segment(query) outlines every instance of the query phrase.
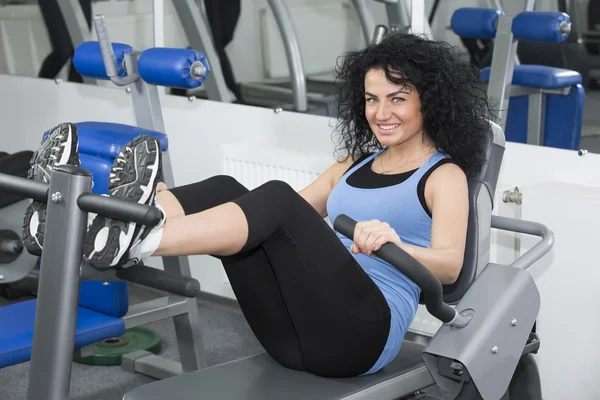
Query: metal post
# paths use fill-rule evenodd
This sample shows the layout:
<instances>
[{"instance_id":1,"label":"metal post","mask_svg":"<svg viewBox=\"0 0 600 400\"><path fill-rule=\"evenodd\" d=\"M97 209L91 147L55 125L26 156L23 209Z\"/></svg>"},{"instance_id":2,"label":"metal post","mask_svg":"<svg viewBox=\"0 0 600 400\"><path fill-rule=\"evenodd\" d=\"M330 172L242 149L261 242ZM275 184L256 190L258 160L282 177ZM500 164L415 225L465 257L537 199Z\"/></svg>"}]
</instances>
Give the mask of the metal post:
<instances>
[{"instance_id":1,"label":"metal post","mask_svg":"<svg viewBox=\"0 0 600 400\"><path fill-rule=\"evenodd\" d=\"M529 11L527 12L534 11L535 7L535 0L526 0L526 2L525 6L524 11Z\"/></svg>"},{"instance_id":2,"label":"metal post","mask_svg":"<svg viewBox=\"0 0 600 400\"><path fill-rule=\"evenodd\" d=\"M425 35L429 36L431 32L426 31L425 5L425 0L411 0L411 33L415 35ZM398 0L403 1L405 0Z\"/></svg>"},{"instance_id":3,"label":"metal post","mask_svg":"<svg viewBox=\"0 0 600 400\"><path fill-rule=\"evenodd\" d=\"M80 279L79 274L83 256L82 245L87 223L87 213L79 209L76 199L83 193L90 193L92 185L92 177L89 172L79 167L65 165L56 167L52 172L48 201L44 240L44 252L41 263L29 377L28 388L28 400L63 400L68 398L75 337Z\"/></svg>"},{"instance_id":4,"label":"metal post","mask_svg":"<svg viewBox=\"0 0 600 400\"><path fill-rule=\"evenodd\" d=\"M528 111L527 134L527 143L534 145L544 145L545 120L546 98L546 94L539 91L539 92L528 95Z\"/></svg>"},{"instance_id":5,"label":"metal post","mask_svg":"<svg viewBox=\"0 0 600 400\"><path fill-rule=\"evenodd\" d=\"M214 46L212 36L207 27L207 24L196 1L192 0L177 0L172 2L191 47L195 50L202 51L206 56L212 71L203 84L210 100L225 102L232 102L232 97L228 89L223 76L220 60Z\"/></svg>"},{"instance_id":6,"label":"metal post","mask_svg":"<svg viewBox=\"0 0 600 400\"><path fill-rule=\"evenodd\" d=\"M130 85L134 111L137 126L141 128L157 131L163 133L165 132L164 122L162 112L157 86L148 84L142 79L137 79L134 83ZM136 51L125 54L125 67L129 75L138 74L137 62L141 53Z\"/></svg>"},{"instance_id":7,"label":"metal post","mask_svg":"<svg viewBox=\"0 0 600 400\"><path fill-rule=\"evenodd\" d=\"M154 47L164 47L164 0L153 0L153 37Z\"/></svg>"},{"instance_id":8,"label":"metal post","mask_svg":"<svg viewBox=\"0 0 600 400\"><path fill-rule=\"evenodd\" d=\"M505 131L506 120L510 96L510 88L513 76L517 46L518 42L514 38L512 32L512 16L500 16L499 18L494 48L487 94L491 106L498 114L496 123Z\"/></svg>"},{"instance_id":9,"label":"metal post","mask_svg":"<svg viewBox=\"0 0 600 400\"><path fill-rule=\"evenodd\" d=\"M358 17L361 27L366 46L372 43L372 39L375 29L375 23L373 15L369 7L366 2L368 0L352 0L353 5Z\"/></svg>"},{"instance_id":10,"label":"metal post","mask_svg":"<svg viewBox=\"0 0 600 400\"><path fill-rule=\"evenodd\" d=\"M282 37L290 72L294 110L300 112L305 112L308 110L307 87L300 46L298 39L290 13L283 0L267 0L272 11Z\"/></svg>"},{"instance_id":11,"label":"metal post","mask_svg":"<svg viewBox=\"0 0 600 400\"><path fill-rule=\"evenodd\" d=\"M72 44L75 49L84 42L90 40L91 34L89 27L78 0L57 0L57 3L63 16ZM94 84L96 83L95 79L92 79L84 77L83 79L86 84Z\"/></svg>"},{"instance_id":12,"label":"metal post","mask_svg":"<svg viewBox=\"0 0 600 400\"><path fill-rule=\"evenodd\" d=\"M391 31L396 31L409 32L410 28L410 11L405 1L403 0L383 0L386 6L386 12L388 17L389 27Z\"/></svg>"}]
</instances>

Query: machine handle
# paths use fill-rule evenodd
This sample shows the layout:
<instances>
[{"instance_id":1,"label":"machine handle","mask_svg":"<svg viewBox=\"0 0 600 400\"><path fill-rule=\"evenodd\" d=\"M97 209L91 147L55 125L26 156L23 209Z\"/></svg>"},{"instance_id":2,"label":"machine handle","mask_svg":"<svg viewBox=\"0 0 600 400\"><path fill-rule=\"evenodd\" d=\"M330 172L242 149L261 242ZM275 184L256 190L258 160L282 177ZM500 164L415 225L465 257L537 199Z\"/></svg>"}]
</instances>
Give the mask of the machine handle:
<instances>
[{"instance_id":1,"label":"machine handle","mask_svg":"<svg viewBox=\"0 0 600 400\"><path fill-rule=\"evenodd\" d=\"M81 210L105 216L109 218L136 223L152 227L158 224L162 218L162 213L158 208L141 204L134 203L96 194L84 193L77 198L77 203Z\"/></svg>"},{"instance_id":2,"label":"machine handle","mask_svg":"<svg viewBox=\"0 0 600 400\"><path fill-rule=\"evenodd\" d=\"M492 228L506 231L531 235L540 237L542 239L530 249L520 256L512 263L508 266L521 269L527 269L551 250L554 244L554 235L548 226L539 223L507 217L492 215L491 224Z\"/></svg>"},{"instance_id":3,"label":"machine handle","mask_svg":"<svg viewBox=\"0 0 600 400\"><path fill-rule=\"evenodd\" d=\"M47 202L49 186L48 184L42 183L12 175L0 173L0 192L6 192L19 195L23 197L28 198L42 202Z\"/></svg>"},{"instance_id":4,"label":"machine handle","mask_svg":"<svg viewBox=\"0 0 600 400\"><path fill-rule=\"evenodd\" d=\"M139 264L126 268L117 269L116 274L118 278L124 280L160 290L190 298L196 297L200 291L200 284L196 279L178 274L171 273Z\"/></svg>"},{"instance_id":5,"label":"machine handle","mask_svg":"<svg viewBox=\"0 0 600 400\"><path fill-rule=\"evenodd\" d=\"M438 278L428 269L415 259L399 247L391 243L386 243L378 250L374 252L375 255L389 263L400 271L419 286L423 291L426 307L430 314L437 318L441 321L456 326L466 326L468 323L468 317L457 313L455 309L449 305L443 302L443 292L442 285ZM334 222L334 229L350 239L353 239L355 227L357 222L349 217L342 214L337 217Z\"/></svg>"},{"instance_id":6,"label":"machine handle","mask_svg":"<svg viewBox=\"0 0 600 400\"><path fill-rule=\"evenodd\" d=\"M97 34L99 44L107 75L113 83L119 86L125 86L139 79L139 74L135 73L128 75L123 78L119 76L117 62L114 54L113 47L108 35L108 29L106 24L104 15L96 15L93 19L94 26Z\"/></svg>"}]
</instances>

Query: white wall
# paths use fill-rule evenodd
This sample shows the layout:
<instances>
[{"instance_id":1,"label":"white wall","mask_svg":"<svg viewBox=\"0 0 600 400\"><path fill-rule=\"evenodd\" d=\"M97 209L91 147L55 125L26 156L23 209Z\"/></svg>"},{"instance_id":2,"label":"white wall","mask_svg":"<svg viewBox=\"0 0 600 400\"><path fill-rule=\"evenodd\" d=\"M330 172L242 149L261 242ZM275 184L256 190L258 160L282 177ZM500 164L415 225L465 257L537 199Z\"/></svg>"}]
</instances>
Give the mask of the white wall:
<instances>
[{"instance_id":1,"label":"white wall","mask_svg":"<svg viewBox=\"0 0 600 400\"><path fill-rule=\"evenodd\" d=\"M600 397L595 362L600 356L600 349L593 345L600 323L596 309L599 299L597 294L598 270L597 227L600 223L600 155L590 153L582 157L570 151L507 143L499 185L500 190L518 186L523 193L522 218L547 223L556 235L555 248L531 269L537 281L542 299L539 330L542 345L539 356L545 398L556 400L578 398L592 399ZM176 183L180 185L197 181L222 172L220 150L224 144L280 149L302 153L320 160L331 157L331 122L329 118L285 112L276 115L271 110L169 96L164 97L163 107ZM123 90L9 76L0 76L0 118L3 128L0 133L4 151L12 152L37 147L41 133L60 122L89 120L134 123L130 95ZM192 273L202 284L205 291L224 296L232 295L224 279L220 263L209 257L191 257ZM503 215L513 216L519 211L500 202L496 211ZM524 237L522 244L525 250L532 243ZM501 244L510 252L510 240Z\"/></svg>"}]
</instances>

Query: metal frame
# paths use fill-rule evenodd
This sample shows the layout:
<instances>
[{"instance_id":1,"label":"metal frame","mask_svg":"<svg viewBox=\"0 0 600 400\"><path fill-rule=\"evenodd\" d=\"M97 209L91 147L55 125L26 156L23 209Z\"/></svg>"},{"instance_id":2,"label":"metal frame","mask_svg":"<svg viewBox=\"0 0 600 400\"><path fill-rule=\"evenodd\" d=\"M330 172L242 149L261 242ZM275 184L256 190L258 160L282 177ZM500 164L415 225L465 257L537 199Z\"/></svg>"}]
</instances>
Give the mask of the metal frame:
<instances>
[{"instance_id":1,"label":"metal frame","mask_svg":"<svg viewBox=\"0 0 600 400\"><path fill-rule=\"evenodd\" d=\"M78 46L91 38L91 32L88 28L88 25L78 0L56 0L65 21L70 38L75 50ZM95 79L84 77L82 77L85 84L96 84Z\"/></svg>"},{"instance_id":2,"label":"metal frame","mask_svg":"<svg viewBox=\"0 0 600 400\"><path fill-rule=\"evenodd\" d=\"M82 240L87 225L87 214L82 211L77 204L70 204L66 209L49 200L46 229L63 233L48 235L46 247L51 250L43 256L39 281L38 298L29 382L29 399L64 399L68 395L74 340L80 280L86 279L117 280L115 271L98 272L83 263ZM126 328L142 325L152 321L173 318L179 353L180 362L171 361L155 355L149 356L137 354L134 359L131 354L123 356L122 368L127 371L143 373L159 379L207 367L196 299L170 295L132 306L123 318ZM131 52L125 56L125 66L129 76L138 78L129 83L137 125L142 128L165 133L164 123L157 86L148 84L139 78L137 63L140 52ZM76 201L79 195L91 190L91 175L88 182L78 175L65 177L56 171L50 186L50 193L64 193L63 198ZM188 257L163 257L164 272L191 277ZM170 186L174 186L174 181L169 152L165 151L163 155L163 181ZM91 345L76 350L77 354L90 354ZM100 40L110 43L106 34L98 34ZM54 227L64 225L64 232ZM94 20L97 28L104 24Z\"/></svg>"},{"instance_id":3,"label":"metal frame","mask_svg":"<svg viewBox=\"0 0 600 400\"><path fill-rule=\"evenodd\" d=\"M496 121L503 131L505 131L506 120L510 95L510 91L513 75L518 42L514 37L512 30L513 16L501 15L498 20L497 28L487 91L488 100L492 108L497 109L499 114Z\"/></svg>"},{"instance_id":4,"label":"metal frame","mask_svg":"<svg viewBox=\"0 0 600 400\"><path fill-rule=\"evenodd\" d=\"M366 2L371 0L352 0L353 6L357 14L365 42L367 46L371 43L375 30L376 25L374 19L374 17L369 7Z\"/></svg>"},{"instance_id":5,"label":"metal frame","mask_svg":"<svg viewBox=\"0 0 600 400\"><path fill-rule=\"evenodd\" d=\"M206 358L199 318L197 304L195 299L187 299L179 297L169 296L132 306L123 320L128 321L138 321L137 326L153 320L173 317L182 371L187 372L206 367ZM137 125L141 128L166 133L164 123L157 86L148 84L140 78L130 85L134 111ZM165 271L191 277L189 258L185 256L177 257L162 257L163 265ZM171 187L175 185L169 150L162 153L163 166L162 170L163 180L167 186ZM131 52L125 55L125 65L129 75L137 74L137 61L141 52ZM160 371L160 363L167 365L161 357L155 356L156 368L148 371ZM165 366L170 372L171 368ZM169 310L166 316L165 310Z\"/></svg>"},{"instance_id":6,"label":"metal frame","mask_svg":"<svg viewBox=\"0 0 600 400\"><path fill-rule=\"evenodd\" d=\"M390 32L399 31L416 35L424 35L428 37L432 37L431 27L426 17L424 0L375 0L385 4L389 27ZM359 14L368 11L366 7L355 8L360 18L365 18ZM407 1L411 2L409 8ZM369 35L373 34L372 30Z\"/></svg>"},{"instance_id":7,"label":"metal frame","mask_svg":"<svg viewBox=\"0 0 600 400\"><path fill-rule=\"evenodd\" d=\"M88 212L151 226L156 225L161 220L160 211L154 207L129 202L91 193L92 187L92 173L80 167L71 165L63 165L53 168L49 184L0 173L0 186L4 191L47 203L46 234L45 252L41 260L27 392L27 400L62 400L68 398L70 385L73 354L89 355L89 347L74 351L80 283L84 276L100 276L102 272L86 273L91 267L83 261L83 243L87 228ZM120 272L106 271L106 277L123 276L133 282L145 282L151 286L185 296L195 296L198 290L188 291L184 288L198 281L145 266L134 266ZM171 316L175 318L192 312L186 299L163 302L159 299L135 307L140 315L135 321L130 314L125 320L127 326L140 324ZM164 360L162 364L154 362L144 364L149 373L162 374L163 377L185 372L185 361L181 364ZM145 306L145 315L140 311Z\"/></svg>"},{"instance_id":8,"label":"metal frame","mask_svg":"<svg viewBox=\"0 0 600 400\"><path fill-rule=\"evenodd\" d=\"M514 68L518 63L517 51L518 40L514 38L512 31L513 16L501 15L498 22L489 81L487 90L488 98L492 107L497 108L499 115L497 121L501 128L505 131L510 97L528 95L527 144L536 145L543 145L544 141L547 94L569 95L570 88L553 89L531 88L512 84ZM533 11L535 7L535 0L527 0L523 11Z\"/></svg>"}]
</instances>

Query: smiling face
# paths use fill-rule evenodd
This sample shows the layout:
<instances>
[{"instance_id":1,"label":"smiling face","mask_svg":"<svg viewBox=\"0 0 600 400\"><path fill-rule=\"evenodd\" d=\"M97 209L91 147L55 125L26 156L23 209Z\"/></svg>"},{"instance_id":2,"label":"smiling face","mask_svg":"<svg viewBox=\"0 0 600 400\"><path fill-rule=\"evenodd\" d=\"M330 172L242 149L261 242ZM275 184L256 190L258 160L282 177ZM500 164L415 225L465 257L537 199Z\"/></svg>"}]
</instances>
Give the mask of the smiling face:
<instances>
[{"instance_id":1,"label":"smiling face","mask_svg":"<svg viewBox=\"0 0 600 400\"><path fill-rule=\"evenodd\" d=\"M415 140L422 140L423 124L419 95L415 88L402 86L388 81L382 68L375 68L368 71L365 77L365 115L371 129L381 144L391 148Z\"/></svg>"}]
</instances>

